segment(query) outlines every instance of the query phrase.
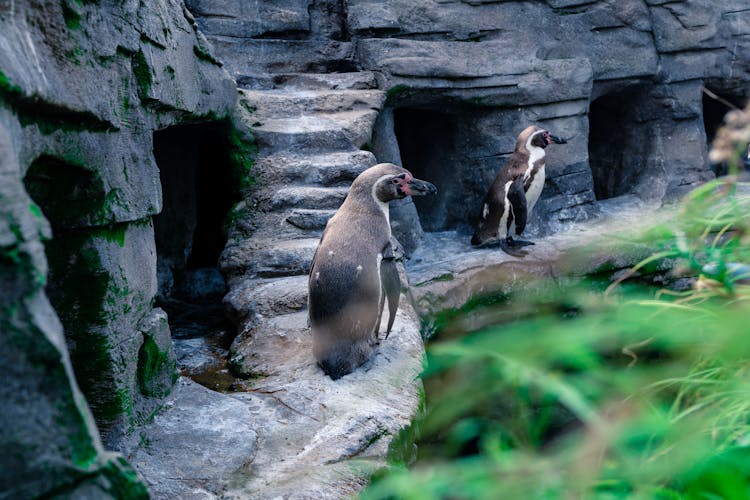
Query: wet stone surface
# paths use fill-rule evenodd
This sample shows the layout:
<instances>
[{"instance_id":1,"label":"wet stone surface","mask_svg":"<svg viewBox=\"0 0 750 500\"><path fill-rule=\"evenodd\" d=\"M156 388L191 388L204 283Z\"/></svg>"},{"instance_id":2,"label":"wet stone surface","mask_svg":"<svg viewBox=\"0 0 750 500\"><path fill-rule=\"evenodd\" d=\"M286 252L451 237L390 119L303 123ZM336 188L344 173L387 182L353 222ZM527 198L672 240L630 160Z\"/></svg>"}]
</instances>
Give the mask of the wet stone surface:
<instances>
[{"instance_id":1,"label":"wet stone surface","mask_svg":"<svg viewBox=\"0 0 750 500\"><path fill-rule=\"evenodd\" d=\"M210 389L221 391L225 390L234 382L234 378L226 367L230 344L234 335L234 329L225 316L221 304L214 301L202 304L197 304L175 301L169 301L171 303L163 305L168 311L178 368L181 374Z\"/></svg>"}]
</instances>

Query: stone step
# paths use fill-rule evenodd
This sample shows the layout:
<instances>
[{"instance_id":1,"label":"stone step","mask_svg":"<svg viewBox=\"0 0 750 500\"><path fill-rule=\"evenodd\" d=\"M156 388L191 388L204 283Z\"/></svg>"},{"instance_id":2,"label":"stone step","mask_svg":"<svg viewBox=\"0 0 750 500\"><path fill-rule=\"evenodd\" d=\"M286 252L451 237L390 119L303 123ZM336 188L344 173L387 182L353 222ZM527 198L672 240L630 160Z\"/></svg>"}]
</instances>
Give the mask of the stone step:
<instances>
[{"instance_id":1,"label":"stone step","mask_svg":"<svg viewBox=\"0 0 750 500\"><path fill-rule=\"evenodd\" d=\"M235 372L242 377L249 377L268 376L291 372L296 368L314 363L314 359L312 355L312 339L307 326L307 312L300 311L263 318L252 326L244 330L235 340L232 345L230 362Z\"/></svg>"},{"instance_id":2,"label":"stone step","mask_svg":"<svg viewBox=\"0 0 750 500\"><path fill-rule=\"evenodd\" d=\"M239 90L247 103L256 108L254 116L259 121L269 118L293 118L320 113L333 113L361 109L370 109L379 110L385 98L385 92L378 90L303 90L283 88L270 90Z\"/></svg>"},{"instance_id":3,"label":"stone step","mask_svg":"<svg viewBox=\"0 0 750 500\"><path fill-rule=\"evenodd\" d=\"M251 275L266 278L302 275L309 274L312 258L319 241L319 237L288 240L262 240L254 242L254 248L248 256L248 267Z\"/></svg>"},{"instance_id":4,"label":"stone step","mask_svg":"<svg viewBox=\"0 0 750 500\"><path fill-rule=\"evenodd\" d=\"M253 131L262 154L266 156L280 151L311 154L345 150L359 149L369 142L373 125L377 115L377 110L364 109L334 113L323 113L292 118L259 118Z\"/></svg>"},{"instance_id":5,"label":"stone step","mask_svg":"<svg viewBox=\"0 0 750 500\"><path fill-rule=\"evenodd\" d=\"M242 37L218 36L208 35L208 39L211 43L218 59L222 61L230 74L241 88L262 88L272 83L272 79L264 77L264 75L306 73L356 72L355 47L354 43L322 39L318 40L255 39Z\"/></svg>"},{"instance_id":6,"label":"stone step","mask_svg":"<svg viewBox=\"0 0 750 500\"><path fill-rule=\"evenodd\" d=\"M255 324L260 318L301 311L307 306L308 279L307 275L299 275L272 279L246 278L236 283L224 298L223 303L229 316L235 324L240 325Z\"/></svg>"},{"instance_id":7,"label":"stone step","mask_svg":"<svg viewBox=\"0 0 750 500\"><path fill-rule=\"evenodd\" d=\"M291 208L337 209L344 200L348 192L349 187L320 187L296 186L292 187L282 188L276 191L271 201L270 208L273 210L279 210Z\"/></svg>"},{"instance_id":8,"label":"stone step","mask_svg":"<svg viewBox=\"0 0 750 500\"><path fill-rule=\"evenodd\" d=\"M281 239L276 234L271 234L265 237L261 234L256 233L255 237L242 240L229 242L222 254L220 261L220 267L222 274L226 277L230 289L237 283L244 279L254 277L269 278L289 276L306 275L309 271L313 255L320 239L319 235L295 239Z\"/></svg>"},{"instance_id":9,"label":"stone step","mask_svg":"<svg viewBox=\"0 0 750 500\"><path fill-rule=\"evenodd\" d=\"M325 227L328 221L336 212L336 210L314 209L292 209L285 218L286 222L302 230L315 230L322 231Z\"/></svg>"},{"instance_id":10,"label":"stone step","mask_svg":"<svg viewBox=\"0 0 750 500\"><path fill-rule=\"evenodd\" d=\"M349 184L363 171L376 163L375 157L371 152L359 150L306 156L275 155L259 158L255 162L254 167L266 185L283 184L303 184L325 186L333 186L345 183Z\"/></svg>"},{"instance_id":11,"label":"stone step","mask_svg":"<svg viewBox=\"0 0 750 500\"><path fill-rule=\"evenodd\" d=\"M359 72L331 73L294 73L273 75L272 80L275 88L304 89L356 90L365 89L378 89L378 84L375 73L370 71L361 71Z\"/></svg>"}]
</instances>

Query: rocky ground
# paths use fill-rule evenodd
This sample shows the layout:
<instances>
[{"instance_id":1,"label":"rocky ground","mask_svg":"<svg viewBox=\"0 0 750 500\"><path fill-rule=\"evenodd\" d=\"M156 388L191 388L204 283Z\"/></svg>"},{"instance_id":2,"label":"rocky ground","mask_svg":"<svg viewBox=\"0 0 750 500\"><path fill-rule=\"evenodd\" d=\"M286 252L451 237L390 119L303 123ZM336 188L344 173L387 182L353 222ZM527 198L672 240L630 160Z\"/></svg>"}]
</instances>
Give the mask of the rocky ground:
<instances>
[{"instance_id":1,"label":"rocky ground","mask_svg":"<svg viewBox=\"0 0 750 500\"><path fill-rule=\"evenodd\" d=\"M254 171L259 186L243 208L250 215L233 233L221 260L231 290L224 302L240 333L231 345L229 363L237 379L227 394L213 392L184 377L168 400L166 409L141 431L128 456L158 499L180 496L223 496L233 498L347 498L365 486L369 473L384 465L388 447L394 436L414 419L420 403L420 373L424 350L420 334L420 321L404 295L392 333L369 364L335 383L323 374L314 362L306 314L307 274L321 231L347 193L348 185L361 171L376 163L373 154L359 148L369 141L371 128L386 94L376 88L371 72L333 75L306 75L289 79L276 88L263 90L241 89L245 121L252 126L260 148ZM201 360L200 345L191 357Z\"/></svg>"},{"instance_id":2,"label":"rocky ground","mask_svg":"<svg viewBox=\"0 0 750 500\"><path fill-rule=\"evenodd\" d=\"M669 211L658 212L633 200L622 199L602 206L603 218L577 225L565 232L535 240L536 244L510 256L497 246L479 249L469 246L468 238L454 232L427 233L424 244L406 265L410 286L405 291L392 335L380 347L371 363L336 382L324 376L312 359L310 335L305 321L306 279L305 275L276 279L273 285L266 279L248 283L244 298L231 298L249 307L244 319L247 329L231 348L236 363L255 379L239 380L228 394L215 393L185 378L180 380L165 409L142 434L141 446L129 457L158 499L179 496L245 498L350 498L363 488L370 473L386 465L387 449L394 436L413 419L420 403L421 384L417 377L422 367L424 348L420 330L420 318L412 307L413 303L424 319L444 309L457 308L476 295L517 289L541 277L558 277L566 273L582 274L602 268L626 268L652 252L649 245L627 238L638 229L668 215ZM196 457L193 461L169 457ZM588 252L596 243L598 251Z\"/></svg>"},{"instance_id":3,"label":"rocky ground","mask_svg":"<svg viewBox=\"0 0 750 500\"><path fill-rule=\"evenodd\" d=\"M155 497L347 498L363 487L369 471L384 464L388 443L418 412L423 351L420 316L463 305L472 295L511 288L536 277L628 266L648 252L644 245L618 246L624 229L653 218L640 199L660 206L713 176L706 164L706 145L726 110L700 92L705 87L729 102L746 98L749 78L747 0L514 1L510 0L280 0L272 3L199 0L106 4L68 0L43 6L15 1L0 20L0 128L0 278L7 308L0 310L0 325L19 334L2 350L16 371L4 392L9 407L4 445L11 462L0 485L35 496L90 486L117 496L109 479L123 477L141 493L143 485L98 443L121 450L144 476ZM324 378L312 361L305 317L306 275L320 232L343 199L351 179L377 161L393 161L439 186L439 195L421 204L392 204L393 231L413 256L406 266L411 285L404 293L394 332L368 366L336 383ZM218 325L216 342L178 326L177 314L170 314L183 371L224 392L213 392L183 377L170 395L174 362L166 314L152 305L159 285L157 263L190 253L196 222L170 182L194 181L196 157L206 156L217 174L238 156L245 197L231 212L231 233L220 263L229 290L224 303L239 336L229 345L226 325ZM550 153L547 184L529 228L538 245L511 256L496 248L473 249L463 231L518 134L528 123L541 123L569 141ZM570 257L572 248L591 247L596 240L599 251L583 260ZM104 348L97 365L83 348L94 340ZM44 191L61 179L76 179L70 192ZM159 213L177 215L156 230L151 220ZM251 134L260 148L255 164L250 166ZM32 422L19 416L31 410L50 419ZM72 201L78 211L65 217L58 209ZM35 460L52 441L59 451ZM73 261L80 274L61 274ZM243 137L217 141L228 130ZM175 248L159 248L163 235ZM17 463L28 464L18 477Z\"/></svg>"}]
</instances>

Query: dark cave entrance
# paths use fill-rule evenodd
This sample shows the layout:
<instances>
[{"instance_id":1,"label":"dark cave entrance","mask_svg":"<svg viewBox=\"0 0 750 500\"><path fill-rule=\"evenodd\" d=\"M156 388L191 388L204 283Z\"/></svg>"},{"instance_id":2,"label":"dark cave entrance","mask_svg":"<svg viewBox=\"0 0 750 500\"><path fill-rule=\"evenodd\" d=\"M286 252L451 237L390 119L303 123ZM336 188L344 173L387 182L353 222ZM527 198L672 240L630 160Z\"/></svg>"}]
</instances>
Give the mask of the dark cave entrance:
<instances>
[{"instance_id":1,"label":"dark cave entrance","mask_svg":"<svg viewBox=\"0 0 750 500\"><path fill-rule=\"evenodd\" d=\"M652 139L652 132L649 123L639 119L639 111L645 104L646 88L642 85L632 85L624 89L601 96L591 103L589 111L589 162L593 178L596 200L604 200L631 193L638 182L646 166Z\"/></svg>"},{"instance_id":2,"label":"dark cave entrance","mask_svg":"<svg viewBox=\"0 0 750 500\"><path fill-rule=\"evenodd\" d=\"M448 196L456 191L455 186L460 183L457 178L460 174L455 167L456 163L456 136L458 128L459 116L429 109L397 108L394 112L394 129L403 166L416 177L433 183L438 189L437 195L413 198L422 228L426 231L441 231L453 229L465 222L466 207L462 206L458 211Z\"/></svg>"},{"instance_id":3,"label":"dark cave entrance","mask_svg":"<svg viewBox=\"0 0 750 500\"><path fill-rule=\"evenodd\" d=\"M706 135L707 147L709 151L720 127L723 125L724 118L727 113L734 109L743 109L747 103L747 98L744 93L746 90L742 84L733 86L729 85L725 82L717 81L719 82L707 82L703 90L702 97L703 123ZM729 174L729 165L725 164L712 164L711 169L718 176ZM746 150L744 157L747 158Z\"/></svg>"},{"instance_id":4,"label":"dark cave entrance","mask_svg":"<svg viewBox=\"0 0 750 500\"><path fill-rule=\"evenodd\" d=\"M707 144L710 146L723 122L725 115L733 109L741 109L745 107L746 99L743 95L736 93L730 93L719 90L713 90L707 87L702 96L703 121L706 134Z\"/></svg>"},{"instance_id":5,"label":"dark cave entrance","mask_svg":"<svg viewBox=\"0 0 750 500\"><path fill-rule=\"evenodd\" d=\"M226 291L226 285L218 269L218 260L227 240L225 223L232 206L240 199L239 184L234 177L230 153L228 122L209 123L175 126L154 132L154 156L159 167L163 198L163 210L154 220L159 288L157 304L167 312L179 365L183 373L197 379L216 366L222 365L233 336L233 329L224 315L221 300Z\"/></svg>"}]
</instances>

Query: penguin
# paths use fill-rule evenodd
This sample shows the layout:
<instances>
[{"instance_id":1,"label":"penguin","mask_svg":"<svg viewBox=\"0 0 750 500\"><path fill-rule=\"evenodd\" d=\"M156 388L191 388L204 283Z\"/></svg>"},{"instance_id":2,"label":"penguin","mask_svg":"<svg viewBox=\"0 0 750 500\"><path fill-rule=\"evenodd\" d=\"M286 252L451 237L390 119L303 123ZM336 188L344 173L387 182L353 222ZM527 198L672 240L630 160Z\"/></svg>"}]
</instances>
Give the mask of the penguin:
<instances>
[{"instance_id":1,"label":"penguin","mask_svg":"<svg viewBox=\"0 0 750 500\"><path fill-rule=\"evenodd\" d=\"M414 178L408 170L390 163L381 163L362 172L353 182L343 203L327 224L314 255L308 281L308 317L313 340L313 355L323 371L334 380L350 373L369 359L376 344L385 300L389 305L389 317L386 338L390 332L397 310L401 284L396 263L400 251L391 234L388 202L407 197L434 194L438 191L433 184Z\"/></svg>"},{"instance_id":2,"label":"penguin","mask_svg":"<svg viewBox=\"0 0 750 500\"><path fill-rule=\"evenodd\" d=\"M484 198L479 222L470 243L475 246L498 240L503 241L508 247L533 245L533 242L513 239L513 235L520 236L542 191L545 181L545 148L552 143L564 144L568 141L553 135L548 131L536 126L528 126L518 137L514 151L505 166L499 171Z\"/></svg>"}]
</instances>

